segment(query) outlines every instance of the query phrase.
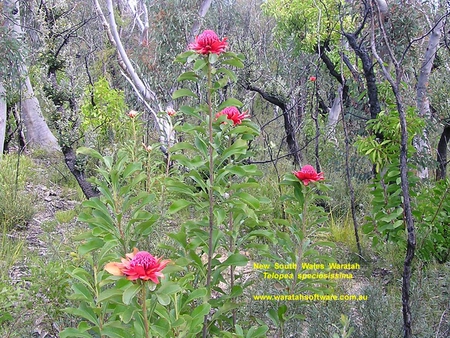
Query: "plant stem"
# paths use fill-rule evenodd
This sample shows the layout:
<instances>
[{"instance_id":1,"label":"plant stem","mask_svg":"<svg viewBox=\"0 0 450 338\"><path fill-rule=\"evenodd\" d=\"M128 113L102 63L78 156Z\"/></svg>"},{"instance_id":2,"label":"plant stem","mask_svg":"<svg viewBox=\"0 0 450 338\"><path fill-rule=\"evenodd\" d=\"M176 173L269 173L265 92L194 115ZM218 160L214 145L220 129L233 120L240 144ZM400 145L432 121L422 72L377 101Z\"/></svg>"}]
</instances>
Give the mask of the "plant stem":
<instances>
[{"instance_id":1,"label":"plant stem","mask_svg":"<svg viewBox=\"0 0 450 338\"><path fill-rule=\"evenodd\" d=\"M230 253L234 253L234 232L233 219L233 215L232 211L230 211L229 218L229 223L230 241L229 245L230 245L229 249ZM232 292L234 285L235 280L234 277L235 269L234 265L230 265L230 291ZM233 309L232 312L233 327L235 327L237 322L236 311L236 309Z\"/></svg>"},{"instance_id":2,"label":"plant stem","mask_svg":"<svg viewBox=\"0 0 450 338\"><path fill-rule=\"evenodd\" d=\"M208 247L207 270L207 276L206 285L209 294L210 294L212 267L213 244L214 208L214 198L213 193L214 173L213 150L213 128L212 123L213 123L212 100L212 84L211 63L207 60L208 65L207 84L207 93L208 113L209 117L208 122L208 128L209 144L208 148L209 152L209 185L208 189L209 209L209 234ZM204 318L203 331L203 338L207 338L207 314Z\"/></svg>"},{"instance_id":3,"label":"plant stem","mask_svg":"<svg viewBox=\"0 0 450 338\"><path fill-rule=\"evenodd\" d=\"M295 273L291 288L291 292L295 292L295 288L297 284L298 280L298 276L300 269L303 253L303 246L304 240L306 236L306 220L307 214L308 198L308 189L303 186L302 185L302 190L304 195L304 199L302 209L302 234L300 242L298 243L296 257L297 255L297 259ZM294 227L294 231L298 231L299 230ZM293 237L297 237L299 236L295 236Z\"/></svg>"},{"instance_id":4,"label":"plant stem","mask_svg":"<svg viewBox=\"0 0 450 338\"><path fill-rule=\"evenodd\" d=\"M145 283L146 282L141 282L142 296L142 309L144 326L145 334L145 338L149 338L150 337L149 332L149 327L147 315L146 300L146 293L147 287Z\"/></svg>"}]
</instances>

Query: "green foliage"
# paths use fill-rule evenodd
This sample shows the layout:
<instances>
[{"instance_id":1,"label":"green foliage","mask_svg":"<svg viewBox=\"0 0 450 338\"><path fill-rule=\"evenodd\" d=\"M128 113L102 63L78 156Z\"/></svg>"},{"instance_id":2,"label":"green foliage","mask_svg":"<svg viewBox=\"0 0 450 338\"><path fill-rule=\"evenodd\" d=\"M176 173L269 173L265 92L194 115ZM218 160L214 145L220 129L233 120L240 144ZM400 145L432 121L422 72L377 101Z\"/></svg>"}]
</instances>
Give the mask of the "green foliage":
<instances>
[{"instance_id":1,"label":"green foliage","mask_svg":"<svg viewBox=\"0 0 450 338\"><path fill-rule=\"evenodd\" d=\"M25 227L27 223L33 216L35 211L34 204L34 195L30 192L26 191L25 186L28 179L32 174L31 169L33 165L28 158L22 156L8 155L4 155L0 161L0 223L5 229L9 230L13 228L20 228Z\"/></svg>"},{"instance_id":2,"label":"green foliage","mask_svg":"<svg viewBox=\"0 0 450 338\"><path fill-rule=\"evenodd\" d=\"M342 314L340 320L341 328L339 334L338 333L334 333L333 336L333 338L347 338L351 337L353 332L354 332L354 328L350 326L350 322L348 317L346 315Z\"/></svg>"},{"instance_id":3,"label":"green foliage","mask_svg":"<svg viewBox=\"0 0 450 338\"><path fill-rule=\"evenodd\" d=\"M0 281L8 278L8 273L11 267L18 262L22 255L23 248L24 242L20 240L16 240L9 238L6 226L1 229L0 248Z\"/></svg>"},{"instance_id":4,"label":"green foliage","mask_svg":"<svg viewBox=\"0 0 450 338\"><path fill-rule=\"evenodd\" d=\"M125 150L120 150L115 158L111 156L103 156L93 149L79 148L78 153L89 155L101 161L102 165L97 169L102 178L96 178L95 182L102 197L95 197L82 203L86 210L79 215L79 220L88 224L92 229L92 241L86 244L87 252L100 247L104 241L117 241L122 246L122 256L132 249L138 242L141 237L148 236L152 230L152 226L159 217L144 209L155 199L155 195L144 190L144 183L147 178L142 162L130 160L129 152Z\"/></svg>"},{"instance_id":5,"label":"green foliage","mask_svg":"<svg viewBox=\"0 0 450 338\"><path fill-rule=\"evenodd\" d=\"M15 38L11 38L13 35L11 28L8 28L8 25L0 25L0 69L2 70L0 73L0 79L4 80L9 79L13 76L18 77L19 67L11 67L12 64L19 65L23 60L23 45L21 41ZM5 70L9 70L6 73ZM2 9L0 6L0 10Z\"/></svg>"},{"instance_id":6,"label":"green foliage","mask_svg":"<svg viewBox=\"0 0 450 338\"><path fill-rule=\"evenodd\" d=\"M105 78L100 78L92 87L87 90L84 101L81 107L81 111L83 118L81 128L84 133L95 133L107 140L114 135L123 137L123 125L125 117L125 112L127 108L125 102L125 98L123 92L111 88L108 82Z\"/></svg>"},{"instance_id":7,"label":"green foliage","mask_svg":"<svg viewBox=\"0 0 450 338\"><path fill-rule=\"evenodd\" d=\"M448 225L448 221L450 210L450 201L448 197L450 189L450 182L446 180L437 181L434 186L423 189L418 193L416 205L413 214L417 222L418 233L417 237L418 254L421 259L428 261L434 258L441 263L447 262L450 258L450 230Z\"/></svg>"},{"instance_id":8,"label":"green foliage","mask_svg":"<svg viewBox=\"0 0 450 338\"><path fill-rule=\"evenodd\" d=\"M345 2L338 0L330 0L317 2L312 0L305 1L299 0L294 1L288 0L268 0L262 6L264 12L268 15L272 16L276 19L279 31L285 36L292 36L300 49L309 52L313 52L324 46L337 45L341 38L341 32L342 28L347 31L351 30L354 24L351 17L345 13Z\"/></svg>"},{"instance_id":9,"label":"green foliage","mask_svg":"<svg viewBox=\"0 0 450 338\"><path fill-rule=\"evenodd\" d=\"M354 252L357 252L357 246L354 227L350 212L351 211L347 211L347 214L339 218L335 218L332 212L330 215L330 219L329 223L330 227L330 232L329 237L332 242L337 243L341 243L343 244Z\"/></svg>"},{"instance_id":10,"label":"green foliage","mask_svg":"<svg viewBox=\"0 0 450 338\"><path fill-rule=\"evenodd\" d=\"M397 160L400 152L400 141L401 135L399 118L397 110L392 110L390 113L382 112L374 119L367 122L367 129L370 134L364 137L361 137L354 143L359 153L368 157L375 166L377 172L387 165ZM412 154L416 151L412 145L412 139L422 131L424 126L424 121L418 117L415 107L409 107L406 112L407 116L408 134L409 141L408 154Z\"/></svg>"},{"instance_id":11,"label":"green foliage","mask_svg":"<svg viewBox=\"0 0 450 338\"><path fill-rule=\"evenodd\" d=\"M371 186L372 204L372 210L371 215L367 217L368 222L363 227L363 232L373 238L373 246L382 245L386 239L395 243L405 243L405 239L404 232L405 226L403 218L402 194L400 174L398 161L393 161L393 163L387 165L383 171L377 174L375 181ZM411 182L414 181L414 176L410 175Z\"/></svg>"},{"instance_id":12,"label":"green foliage","mask_svg":"<svg viewBox=\"0 0 450 338\"><path fill-rule=\"evenodd\" d=\"M399 166L400 136L400 127L397 114L380 114L376 119L369 122L369 130L383 138L382 143L372 135L358 140L356 144L359 152L368 156L376 167L377 175L371 187L372 203L372 212L367 218L368 222L363 226L363 232L371 237L375 246L382 244L387 241L404 246L405 242L404 230L405 228L402 203L403 198ZM441 262L447 261L449 257L450 234L446 225L449 209L445 197L448 192L448 181L438 182L432 187L418 189L416 185L418 180L410 170L407 175L411 188L410 194L413 198L413 214L417 222L418 250L419 257L426 261L434 258ZM415 116L415 109L411 108L407 110L407 120L409 141L408 154L413 153L412 140L422 129L424 125L423 121Z\"/></svg>"},{"instance_id":13,"label":"green foliage","mask_svg":"<svg viewBox=\"0 0 450 338\"><path fill-rule=\"evenodd\" d=\"M18 317L23 316L25 311L23 304L27 302L26 300L29 295L28 291L25 289L10 285L0 280L0 333L4 337L19 337L13 334L19 334L23 332L17 324Z\"/></svg>"},{"instance_id":14,"label":"green foliage","mask_svg":"<svg viewBox=\"0 0 450 338\"><path fill-rule=\"evenodd\" d=\"M243 305L242 294L250 285L244 282L238 268L247 265L249 259L243 252L256 249L261 253L268 251L268 245L259 243L261 239L271 241L271 233L268 229L268 223L260 218L271 210L265 197L253 195L250 191L257 191L259 185L257 180L262 174L255 165L246 163L252 154L249 144L259 133L259 129L252 121L245 119L239 124L234 125L226 116L216 117L216 113L229 106L242 107L242 103L233 97L220 102L219 90L236 80L234 73L225 67L230 66L239 68L243 66L243 57L230 52L223 53L219 56L212 54L203 57L192 52L186 52L177 57L176 62L192 64L192 69L179 76L178 80L187 86L187 81L198 83L206 87L207 104L194 107L182 106L180 109L183 114L194 119L195 124L185 123L177 127L178 133L183 133L185 142L178 143L170 149L171 158L185 173L176 177L170 177L165 181L168 191L179 196L170 206L168 212L174 214L186 208L194 211L196 218L183 223L179 231L169 235L177 243L177 247L163 247L171 252L177 263L196 277L189 288L195 288L197 284L206 287L205 302L215 312L211 318L206 318L201 328L207 334L220 337L252 337L263 336L268 329L266 325L252 326L254 323L244 323L251 328L246 332L242 326L244 321L236 322L237 309ZM173 98L197 96L189 88L182 88L173 93Z\"/></svg>"},{"instance_id":15,"label":"green foliage","mask_svg":"<svg viewBox=\"0 0 450 338\"><path fill-rule=\"evenodd\" d=\"M309 269L302 265L305 263L310 264L316 263L325 265L336 260L329 253L336 245L326 240L329 235L329 228L325 225L329 219L323 208L317 205L317 201L323 201L323 193L331 188L319 182L306 186L302 183L292 174L286 174L280 185L287 186L289 190L281 197L287 217L283 219L275 219L274 223L278 226L276 232L278 257L266 256L269 259L278 261L282 264L295 263L294 275L292 280L285 279L278 281L282 286L282 291L287 290L287 294L333 294L335 282L327 279L311 279L303 280L299 278L299 273L310 273ZM284 305L283 316L274 316L274 309L269 310L268 315L276 326L281 336L283 336L286 325L304 319L303 315L299 313L298 303L293 307L292 304ZM281 308L277 308L279 313Z\"/></svg>"},{"instance_id":16,"label":"green foliage","mask_svg":"<svg viewBox=\"0 0 450 338\"><path fill-rule=\"evenodd\" d=\"M79 304L78 308L69 307L65 311L69 314L83 318L77 328L68 328L61 333L61 337L91 337L91 333L113 337L142 337L142 320L139 313L139 303L133 298L136 293L136 285L124 279L111 286L117 280L102 269L106 264L125 256L141 240L150 234L153 224L158 220L158 216L146 210L148 204L152 202L155 196L144 190L147 177L141 161L130 161L130 157L134 154L129 148L119 150L116 156L103 156L95 150L81 147L77 152L97 158L101 162L98 170L100 177L94 180L102 195L83 202L84 211L79 215L79 220L88 224L90 230L78 237L82 242L78 248L77 261L85 263L70 271L72 294L69 298Z\"/></svg>"},{"instance_id":17,"label":"green foliage","mask_svg":"<svg viewBox=\"0 0 450 338\"><path fill-rule=\"evenodd\" d=\"M55 213L55 219L60 223L68 223L75 218L77 214L77 210L72 209L70 210L59 211Z\"/></svg>"}]
</instances>

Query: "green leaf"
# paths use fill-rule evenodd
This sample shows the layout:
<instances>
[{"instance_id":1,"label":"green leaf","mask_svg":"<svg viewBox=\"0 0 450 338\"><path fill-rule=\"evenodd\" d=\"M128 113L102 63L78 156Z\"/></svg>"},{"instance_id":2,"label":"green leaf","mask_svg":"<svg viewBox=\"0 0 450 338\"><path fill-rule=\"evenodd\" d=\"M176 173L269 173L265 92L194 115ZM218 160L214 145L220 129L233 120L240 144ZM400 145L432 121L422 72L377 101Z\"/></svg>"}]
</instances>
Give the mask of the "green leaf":
<instances>
[{"instance_id":1,"label":"green leaf","mask_svg":"<svg viewBox=\"0 0 450 338\"><path fill-rule=\"evenodd\" d=\"M221 266L246 266L248 262L248 258L245 256L241 254L231 254L222 264L221 262Z\"/></svg>"},{"instance_id":2,"label":"green leaf","mask_svg":"<svg viewBox=\"0 0 450 338\"><path fill-rule=\"evenodd\" d=\"M205 288L199 288L189 293L187 299L185 300L185 304L187 304L192 300L197 298L201 298L206 297L207 293L207 289Z\"/></svg>"},{"instance_id":3,"label":"green leaf","mask_svg":"<svg viewBox=\"0 0 450 338\"><path fill-rule=\"evenodd\" d=\"M171 152L175 152L181 150L197 150L197 149L192 143L184 142L178 142L178 143L171 147L170 150Z\"/></svg>"},{"instance_id":4,"label":"green leaf","mask_svg":"<svg viewBox=\"0 0 450 338\"><path fill-rule=\"evenodd\" d=\"M99 159L103 161L103 157L100 153L93 149L85 147L79 147L76 152L77 154L81 154L85 155Z\"/></svg>"},{"instance_id":5,"label":"green leaf","mask_svg":"<svg viewBox=\"0 0 450 338\"><path fill-rule=\"evenodd\" d=\"M276 313L275 309L271 308L271 310L270 308L266 314L266 315L274 324L277 328L280 324L280 323L277 312Z\"/></svg>"},{"instance_id":6,"label":"green leaf","mask_svg":"<svg viewBox=\"0 0 450 338\"><path fill-rule=\"evenodd\" d=\"M178 292L182 290L182 289L178 284L174 282L169 281L167 282L166 282L161 285L156 293L157 295L160 294L170 295Z\"/></svg>"},{"instance_id":7,"label":"green leaf","mask_svg":"<svg viewBox=\"0 0 450 338\"><path fill-rule=\"evenodd\" d=\"M194 143L197 148L202 154L205 157L209 156L208 155L208 147L204 140L201 138L197 136L196 136L194 140Z\"/></svg>"},{"instance_id":8,"label":"green leaf","mask_svg":"<svg viewBox=\"0 0 450 338\"><path fill-rule=\"evenodd\" d=\"M136 236L140 237L141 236L147 236L151 233L152 229L152 225L159 219L159 216L157 215L151 215L150 218L145 221L140 223L140 224L135 227L135 232Z\"/></svg>"},{"instance_id":9,"label":"green leaf","mask_svg":"<svg viewBox=\"0 0 450 338\"><path fill-rule=\"evenodd\" d=\"M194 64L194 71L198 72L199 71L203 69L207 64L204 58L199 58L201 59L197 59Z\"/></svg>"},{"instance_id":10,"label":"green leaf","mask_svg":"<svg viewBox=\"0 0 450 338\"><path fill-rule=\"evenodd\" d=\"M237 139L233 144L224 151L221 158L222 162L226 160L229 157L233 155L245 154L247 150L248 146L247 142L241 139Z\"/></svg>"},{"instance_id":11,"label":"green leaf","mask_svg":"<svg viewBox=\"0 0 450 338\"><path fill-rule=\"evenodd\" d=\"M248 332L246 337L248 338L252 338L265 337L268 330L268 326L264 325L263 326L257 327L254 326L250 328Z\"/></svg>"},{"instance_id":12,"label":"green leaf","mask_svg":"<svg viewBox=\"0 0 450 338\"><path fill-rule=\"evenodd\" d=\"M181 97L197 97L197 95L190 90L185 88L181 88L183 89L176 90L172 95L172 99L177 99Z\"/></svg>"},{"instance_id":13,"label":"green leaf","mask_svg":"<svg viewBox=\"0 0 450 338\"><path fill-rule=\"evenodd\" d=\"M78 248L78 252L80 256L83 256L88 253L92 251L100 248L104 246L105 243L102 239L98 238L91 238L84 244L79 246Z\"/></svg>"},{"instance_id":14,"label":"green leaf","mask_svg":"<svg viewBox=\"0 0 450 338\"><path fill-rule=\"evenodd\" d=\"M212 54L209 54L208 59L211 64L213 64L217 62L218 60L218 55L214 53L210 53Z\"/></svg>"},{"instance_id":15,"label":"green leaf","mask_svg":"<svg viewBox=\"0 0 450 338\"><path fill-rule=\"evenodd\" d=\"M184 105L179 108L180 111L187 115L193 116L199 118L200 118L200 114L193 108L189 106Z\"/></svg>"},{"instance_id":16,"label":"green leaf","mask_svg":"<svg viewBox=\"0 0 450 338\"><path fill-rule=\"evenodd\" d=\"M243 106L243 103L237 99L233 98L230 98L222 102L218 108L219 111L227 107L233 106L239 108Z\"/></svg>"},{"instance_id":17,"label":"green leaf","mask_svg":"<svg viewBox=\"0 0 450 338\"><path fill-rule=\"evenodd\" d=\"M168 214L173 214L187 207L193 203L183 199L179 199L179 200L174 201L171 205L168 210Z\"/></svg>"},{"instance_id":18,"label":"green leaf","mask_svg":"<svg viewBox=\"0 0 450 338\"><path fill-rule=\"evenodd\" d=\"M252 208L257 210L258 209L260 208L260 203L258 199L251 195L247 193L242 191L234 195L235 196L239 198L239 199L243 201Z\"/></svg>"},{"instance_id":19,"label":"green leaf","mask_svg":"<svg viewBox=\"0 0 450 338\"><path fill-rule=\"evenodd\" d=\"M194 51L190 50L177 55L174 62L184 63L189 62L196 58L199 55Z\"/></svg>"},{"instance_id":20,"label":"green leaf","mask_svg":"<svg viewBox=\"0 0 450 338\"><path fill-rule=\"evenodd\" d=\"M142 163L140 162L132 162L134 163L129 163L125 169L122 174L122 178L124 179L128 177L130 175L137 171L142 170Z\"/></svg>"},{"instance_id":21,"label":"green leaf","mask_svg":"<svg viewBox=\"0 0 450 338\"><path fill-rule=\"evenodd\" d=\"M221 73L227 76L231 81L236 82L237 80L237 78L234 72L226 68L219 68L218 70L217 68L217 73Z\"/></svg>"},{"instance_id":22,"label":"green leaf","mask_svg":"<svg viewBox=\"0 0 450 338\"><path fill-rule=\"evenodd\" d=\"M168 295L164 294L157 294L157 299L158 301L161 305L166 306L170 304L170 297Z\"/></svg>"},{"instance_id":23,"label":"green leaf","mask_svg":"<svg viewBox=\"0 0 450 338\"><path fill-rule=\"evenodd\" d=\"M92 338L92 336L85 332L91 328L86 322L82 321L78 326L78 328L67 328L60 332L60 338L71 338L75 337L82 338Z\"/></svg>"},{"instance_id":24,"label":"green leaf","mask_svg":"<svg viewBox=\"0 0 450 338\"><path fill-rule=\"evenodd\" d=\"M237 68L243 68L244 66L243 62L240 59L236 58L233 58L225 60L221 63L233 66Z\"/></svg>"},{"instance_id":25,"label":"green leaf","mask_svg":"<svg viewBox=\"0 0 450 338\"><path fill-rule=\"evenodd\" d=\"M177 79L178 82L185 81L183 80L188 80L196 82L198 79L198 77L195 72L191 71L189 71L180 75Z\"/></svg>"},{"instance_id":26,"label":"green leaf","mask_svg":"<svg viewBox=\"0 0 450 338\"><path fill-rule=\"evenodd\" d=\"M125 305L130 305L132 300L141 289L141 285L137 284L134 284L130 283L130 284L124 291L122 296L122 300Z\"/></svg>"},{"instance_id":27,"label":"green leaf","mask_svg":"<svg viewBox=\"0 0 450 338\"><path fill-rule=\"evenodd\" d=\"M88 307L85 302L82 302L78 308L68 308L64 309L64 312L77 316L81 317L88 320L96 326L100 325L99 324L98 319L96 315L93 311L92 308Z\"/></svg>"},{"instance_id":28,"label":"green leaf","mask_svg":"<svg viewBox=\"0 0 450 338\"><path fill-rule=\"evenodd\" d=\"M157 334L153 336L155 337L171 337L171 335L168 335L170 328L171 328L169 322L166 320L161 318L155 322L152 323L151 327L151 331L156 333Z\"/></svg>"},{"instance_id":29,"label":"green leaf","mask_svg":"<svg viewBox=\"0 0 450 338\"><path fill-rule=\"evenodd\" d=\"M208 303L204 303L194 309L191 314L191 316L193 319L198 318L202 318L207 314L208 314L211 308L211 305Z\"/></svg>"},{"instance_id":30,"label":"green leaf","mask_svg":"<svg viewBox=\"0 0 450 338\"><path fill-rule=\"evenodd\" d=\"M109 288L111 289L107 289L100 293L97 299L97 302L100 303L122 295L123 291L117 288Z\"/></svg>"},{"instance_id":31,"label":"green leaf","mask_svg":"<svg viewBox=\"0 0 450 338\"><path fill-rule=\"evenodd\" d=\"M75 295L70 296L72 297L76 297L77 300L83 300L89 303L94 302L93 297L90 289L87 288L86 285L79 283L74 283L71 288L74 292Z\"/></svg>"},{"instance_id":32,"label":"green leaf","mask_svg":"<svg viewBox=\"0 0 450 338\"><path fill-rule=\"evenodd\" d=\"M108 322L103 325L101 332L101 336L105 335L112 338L129 338L131 333L127 330L123 328L123 324L121 322L117 321L112 321L114 322Z\"/></svg>"},{"instance_id":33,"label":"green leaf","mask_svg":"<svg viewBox=\"0 0 450 338\"><path fill-rule=\"evenodd\" d=\"M78 280L88 287L90 289L93 291L92 287L90 283L90 280L92 277L87 271L82 268L76 268L70 273L71 277L72 277Z\"/></svg>"}]
</instances>

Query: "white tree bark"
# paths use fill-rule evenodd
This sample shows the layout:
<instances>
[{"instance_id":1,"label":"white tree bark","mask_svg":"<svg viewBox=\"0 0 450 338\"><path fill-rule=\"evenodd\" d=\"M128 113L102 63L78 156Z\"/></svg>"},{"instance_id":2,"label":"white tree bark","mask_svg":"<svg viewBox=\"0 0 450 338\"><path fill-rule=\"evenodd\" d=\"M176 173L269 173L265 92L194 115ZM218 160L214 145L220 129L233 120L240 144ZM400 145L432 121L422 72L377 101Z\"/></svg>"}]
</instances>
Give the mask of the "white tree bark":
<instances>
[{"instance_id":1,"label":"white tree bark","mask_svg":"<svg viewBox=\"0 0 450 338\"><path fill-rule=\"evenodd\" d=\"M335 128L342 110L342 98L343 86L340 85L338 89L338 94L335 99L334 98L333 104L329 111L327 125L328 135L331 139L336 140L335 135Z\"/></svg>"},{"instance_id":2,"label":"white tree bark","mask_svg":"<svg viewBox=\"0 0 450 338\"><path fill-rule=\"evenodd\" d=\"M199 33L201 24L201 21L205 16L210 7L212 0L203 0L203 1L198 12L198 17L196 21L194 23L189 35L188 39L188 43L193 43L195 38Z\"/></svg>"},{"instance_id":3,"label":"white tree bark","mask_svg":"<svg viewBox=\"0 0 450 338\"><path fill-rule=\"evenodd\" d=\"M441 36L444 23L444 21L441 17L432 30L422 64L420 70L417 86L417 96L416 103L419 116L423 118L431 118L431 114L430 103L427 94L427 90L429 79ZM414 139L414 145L419 155L426 155L430 153L430 148L427 135L428 133L426 129L425 129L422 134ZM421 178L428 178L429 176L428 168L422 168L418 167L418 176Z\"/></svg>"},{"instance_id":4,"label":"white tree bark","mask_svg":"<svg viewBox=\"0 0 450 338\"><path fill-rule=\"evenodd\" d=\"M0 159L1 161L4 149L4 145L6 130L6 124L7 108L5 96L6 92L2 82L2 80L0 80Z\"/></svg>"},{"instance_id":5,"label":"white tree bark","mask_svg":"<svg viewBox=\"0 0 450 338\"><path fill-rule=\"evenodd\" d=\"M149 28L148 11L147 5L145 4L143 0L135 1L137 0L126 0L129 8L133 14L134 19L138 26L141 34L141 44L145 46L148 42L148 32Z\"/></svg>"},{"instance_id":6,"label":"white tree bark","mask_svg":"<svg viewBox=\"0 0 450 338\"><path fill-rule=\"evenodd\" d=\"M21 105L21 114L25 129L25 133L27 145L33 148L40 148L49 151L56 151L60 150L58 143L58 141L49 128L41 112L41 108L38 99L36 98L28 75L24 75L26 76L23 88L23 93ZM21 71L25 74L27 74L27 67L23 66Z\"/></svg>"},{"instance_id":7,"label":"white tree bark","mask_svg":"<svg viewBox=\"0 0 450 338\"><path fill-rule=\"evenodd\" d=\"M174 144L175 140L175 136L170 118L167 114L158 114L163 111L155 92L149 88L149 85L142 80L135 70L125 50L118 32L114 14L114 10L112 0L106 0L108 14L105 15L100 5L98 0L94 0L95 5L97 12L101 18L109 40L115 47L118 53L118 62L124 73L122 73L132 86L134 90L156 122L157 127L160 134L160 141L162 145L163 152L166 152L168 148Z\"/></svg>"},{"instance_id":8,"label":"white tree bark","mask_svg":"<svg viewBox=\"0 0 450 338\"><path fill-rule=\"evenodd\" d=\"M24 80L23 82L21 104L21 115L24 123L27 146L34 148L39 148L51 151L59 150L58 141L49 128L42 114L39 102L35 96L28 74L28 68L23 62L19 70ZM20 23L19 8L15 6L15 2L9 0L4 1L5 12L11 19L10 24L13 29L14 39L19 39L24 35Z\"/></svg>"}]
</instances>

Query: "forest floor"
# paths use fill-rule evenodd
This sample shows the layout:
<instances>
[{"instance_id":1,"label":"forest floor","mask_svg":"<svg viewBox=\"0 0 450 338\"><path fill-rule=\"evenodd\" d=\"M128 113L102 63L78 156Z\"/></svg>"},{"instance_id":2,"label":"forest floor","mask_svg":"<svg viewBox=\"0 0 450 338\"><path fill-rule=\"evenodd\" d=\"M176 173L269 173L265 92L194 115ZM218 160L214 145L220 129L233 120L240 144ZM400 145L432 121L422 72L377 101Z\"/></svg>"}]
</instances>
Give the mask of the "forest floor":
<instances>
[{"instance_id":1,"label":"forest floor","mask_svg":"<svg viewBox=\"0 0 450 338\"><path fill-rule=\"evenodd\" d=\"M64 260L70 260L68 249L76 250L76 246L73 242L74 234L80 231L80 225L77 221L76 209L81 205L78 189L52 182L49 176L49 172L58 175L60 180L71 180L54 161L35 160L36 164L34 179L26 184L25 192L33 196L35 214L25 227L11 230L7 235L17 243L23 243L21 259L8 270L11 284L24 291L25 300L21 313L22 318L16 318L16 324L22 326L19 331L30 332L34 338L57 338L64 327L54 318L55 312L52 307L65 304L54 304L55 299L61 300L66 294L56 295L50 290L52 281L51 269L55 262L60 262L59 267L53 273L64 273ZM26 337L12 329L7 337ZM43 279L41 274L47 274L48 279L44 285L36 285ZM67 274L54 279L59 283L59 278L68 278Z\"/></svg>"}]
</instances>

